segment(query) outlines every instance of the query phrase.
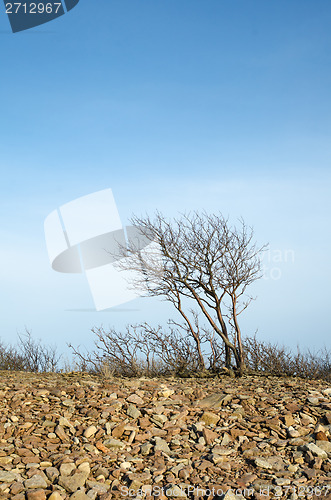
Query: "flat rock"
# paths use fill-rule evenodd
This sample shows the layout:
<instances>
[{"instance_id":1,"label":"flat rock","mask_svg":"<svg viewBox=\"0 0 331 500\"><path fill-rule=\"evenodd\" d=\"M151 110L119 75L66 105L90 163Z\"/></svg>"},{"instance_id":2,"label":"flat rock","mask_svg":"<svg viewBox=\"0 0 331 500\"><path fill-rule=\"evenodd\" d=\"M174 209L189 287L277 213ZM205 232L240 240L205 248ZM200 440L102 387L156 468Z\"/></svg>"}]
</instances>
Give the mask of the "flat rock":
<instances>
[{"instance_id":1,"label":"flat rock","mask_svg":"<svg viewBox=\"0 0 331 500\"><path fill-rule=\"evenodd\" d=\"M224 394L213 394L211 395L206 397L197 402L196 401L196 406L198 406L202 408L205 407L218 408L222 406L226 400L231 400L231 396L227 396Z\"/></svg>"},{"instance_id":2,"label":"flat rock","mask_svg":"<svg viewBox=\"0 0 331 500\"><path fill-rule=\"evenodd\" d=\"M323 458L327 458L328 454L322 448L318 446L313 443L308 443L310 444L306 444L302 447L304 451L307 451L312 453L312 455Z\"/></svg>"},{"instance_id":3,"label":"flat rock","mask_svg":"<svg viewBox=\"0 0 331 500\"><path fill-rule=\"evenodd\" d=\"M28 491L26 496L27 498L27 500L46 500L46 492L42 489L36 489L38 490L34 490Z\"/></svg>"},{"instance_id":4,"label":"flat rock","mask_svg":"<svg viewBox=\"0 0 331 500\"><path fill-rule=\"evenodd\" d=\"M60 492L56 491L54 491L48 498L48 500L64 500L64 498L61 494Z\"/></svg>"},{"instance_id":5,"label":"flat rock","mask_svg":"<svg viewBox=\"0 0 331 500\"><path fill-rule=\"evenodd\" d=\"M144 400L139 396L137 394L133 394L127 398L126 401L129 401L127 402L140 405L144 404Z\"/></svg>"},{"instance_id":6,"label":"flat rock","mask_svg":"<svg viewBox=\"0 0 331 500\"><path fill-rule=\"evenodd\" d=\"M16 481L22 481L22 478L20 474L13 472L4 471L0 470L0 482L8 482L8 483Z\"/></svg>"},{"instance_id":7,"label":"flat rock","mask_svg":"<svg viewBox=\"0 0 331 500\"><path fill-rule=\"evenodd\" d=\"M214 413L207 411L205 411L200 418L200 420L204 422L207 425L211 425L211 424L215 425L219 422L220 418L219 416Z\"/></svg>"},{"instance_id":8,"label":"flat rock","mask_svg":"<svg viewBox=\"0 0 331 500\"><path fill-rule=\"evenodd\" d=\"M273 468L272 464L268 461L268 459L261 457L256 457L254 461L256 466L265 469L273 469Z\"/></svg>"},{"instance_id":9,"label":"flat rock","mask_svg":"<svg viewBox=\"0 0 331 500\"><path fill-rule=\"evenodd\" d=\"M64 488L67 492L73 493L77 490L85 485L86 479L86 474L82 473L75 473L74 475L70 476L60 476L58 480L58 484Z\"/></svg>"},{"instance_id":10,"label":"flat rock","mask_svg":"<svg viewBox=\"0 0 331 500\"><path fill-rule=\"evenodd\" d=\"M331 442L329 441L318 441L317 446L317 447L325 452L326 452L329 457L331 456Z\"/></svg>"},{"instance_id":11,"label":"flat rock","mask_svg":"<svg viewBox=\"0 0 331 500\"><path fill-rule=\"evenodd\" d=\"M97 427L94 425L90 425L84 432L84 437L89 438L93 436L97 431Z\"/></svg>"},{"instance_id":12,"label":"flat rock","mask_svg":"<svg viewBox=\"0 0 331 500\"><path fill-rule=\"evenodd\" d=\"M77 491L70 496L70 500L91 500L91 497L86 495L85 492L81 491Z\"/></svg>"},{"instance_id":13,"label":"flat rock","mask_svg":"<svg viewBox=\"0 0 331 500\"><path fill-rule=\"evenodd\" d=\"M38 488L47 488L48 485L47 484L46 480L41 476L36 474L30 478L24 481L24 484L25 488L29 489Z\"/></svg>"},{"instance_id":14,"label":"flat rock","mask_svg":"<svg viewBox=\"0 0 331 500\"><path fill-rule=\"evenodd\" d=\"M115 449L122 449L125 447L125 443L123 441L116 439L115 439L109 438L111 439L106 439L103 443L104 446L108 448Z\"/></svg>"},{"instance_id":15,"label":"flat rock","mask_svg":"<svg viewBox=\"0 0 331 500\"><path fill-rule=\"evenodd\" d=\"M157 451L163 451L168 454L171 454L171 452L167 442L163 439L160 437L155 437L155 443L154 450Z\"/></svg>"}]
</instances>

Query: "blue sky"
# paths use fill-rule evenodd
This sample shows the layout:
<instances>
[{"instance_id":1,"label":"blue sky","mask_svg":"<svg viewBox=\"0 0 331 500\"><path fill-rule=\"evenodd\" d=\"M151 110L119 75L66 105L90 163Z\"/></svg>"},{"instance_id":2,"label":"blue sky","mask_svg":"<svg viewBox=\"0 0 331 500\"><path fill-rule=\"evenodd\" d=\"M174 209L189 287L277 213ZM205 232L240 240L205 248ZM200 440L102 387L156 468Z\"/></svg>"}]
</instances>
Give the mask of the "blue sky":
<instances>
[{"instance_id":1,"label":"blue sky","mask_svg":"<svg viewBox=\"0 0 331 500\"><path fill-rule=\"evenodd\" d=\"M193 209L219 210L234 220L240 215L255 228L256 240L269 243L271 251L266 271L269 278L260 281L253 291L258 297L242 318L243 332L251 335L257 328L261 338L310 348L330 345L330 329L328 321L330 268L329 262L330 234L331 98L331 6L328 0L279 0L273 2L265 0L80 0L78 6L65 16L32 30L12 35L4 7L0 4L0 52L1 56L0 131L1 210L0 215L0 302L2 306L0 336L8 343L27 325L33 334L64 349L67 341L92 345L90 330L95 325L123 327L126 323L142 321L163 322L174 313L164 302L139 299L122 308L106 312L78 311L94 308L85 277L56 273L50 268L44 239L43 224L45 217L57 207L80 196L111 187L124 224L132 213L152 213L158 208L171 217L178 212ZM282 255L282 262L274 262L275 254ZM271 279L272 272L281 274L279 279Z\"/></svg>"}]
</instances>

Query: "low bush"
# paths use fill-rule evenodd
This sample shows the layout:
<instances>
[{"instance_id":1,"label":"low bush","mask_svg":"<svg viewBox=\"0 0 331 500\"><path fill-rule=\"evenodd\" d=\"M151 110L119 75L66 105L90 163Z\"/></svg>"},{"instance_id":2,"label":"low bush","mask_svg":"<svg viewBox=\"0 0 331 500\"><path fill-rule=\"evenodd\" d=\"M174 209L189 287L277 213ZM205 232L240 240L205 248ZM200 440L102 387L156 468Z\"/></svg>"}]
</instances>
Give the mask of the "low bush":
<instances>
[{"instance_id":1,"label":"low bush","mask_svg":"<svg viewBox=\"0 0 331 500\"><path fill-rule=\"evenodd\" d=\"M95 337L93 350L82 350L69 344L74 356L70 361L57 354L57 349L34 339L30 331L26 330L24 334L18 334L17 345L7 345L0 341L0 370L39 372L62 372L75 371L101 375L106 378L113 377L204 376L213 376L227 373L224 367L224 347L218 339L204 330L201 343L204 347L205 368L201 369L198 359L197 345L190 336L183 335L181 328L174 327L175 323L169 323L169 328L165 329L160 326L154 328L146 323L135 326L128 326L123 333L111 328L108 332L102 328L92 328ZM255 335L244 339L243 343L247 373L278 376L299 377L306 379L320 379L331 382L331 351L326 348L316 352L308 350L302 352L298 347L295 352L286 347L271 342L260 340Z\"/></svg>"},{"instance_id":2,"label":"low bush","mask_svg":"<svg viewBox=\"0 0 331 500\"><path fill-rule=\"evenodd\" d=\"M248 369L257 372L269 374L277 376L295 376L307 379L323 379L331 382L331 351L326 348L313 353L310 349L302 352L298 346L296 353L285 346L265 341L258 340L256 336L248 337L244 340L244 348L246 359L246 365Z\"/></svg>"},{"instance_id":3,"label":"low bush","mask_svg":"<svg viewBox=\"0 0 331 500\"><path fill-rule=\"evenodd\" d=\"M190 336L182 336L180 329L172 328L164 329L160 326L154 328L145 323L141 325L127 327L125 332L119 332L114 329L106 331L102 328L95 328L91 330L96 336L94 351L84 353L70 345L77 360L83 366L94 373L128 377L137 376L147 376L152 377L169 375L184 376L205 375L213 376L219 374L226 373L224 366L224 346L214 337L204 332L204 338L210 349L204 353L207 368L201 370L198 361L197 347ZM273 343L260 340L255 336L245 338L243 343L247 373L257 373L278 376L294 376L309 379L318 379L331 380L331 352L326 349L315 353L308 350L302 353L298 347L297 352L292 352L289 348Z\"/></svg>"},{"instance_id":4,"label":"low bush","mask_svg":"<svg viewBox=\"0 0 331 500\"><path fill-rule=\"evenodd\" d=\"M5 344L0 341L0 370L24 371L35 372L55 372L60 371L59 362L62 355L58 355L56 347L45 345L39 340L33 339L31 332L27 328L24 334L18 334L18 338L17 345L14 346Z\"/></svg>"}]
</instances>

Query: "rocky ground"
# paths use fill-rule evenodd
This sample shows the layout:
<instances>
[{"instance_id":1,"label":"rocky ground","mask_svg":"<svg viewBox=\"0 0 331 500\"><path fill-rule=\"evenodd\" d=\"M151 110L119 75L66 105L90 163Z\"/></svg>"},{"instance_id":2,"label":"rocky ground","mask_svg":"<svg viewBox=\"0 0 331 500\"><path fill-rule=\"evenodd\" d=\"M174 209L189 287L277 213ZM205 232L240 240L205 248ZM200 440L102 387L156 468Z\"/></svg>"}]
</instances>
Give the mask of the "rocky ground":
<instances>
[{"instance_id":1,"label":"rocky ground","mask_svg":"<svg viewBox=\"0 0 331 500\"><path fill-rule=\"evenodd\" d=\"M36 374L1 372L0 397L0 497L16 500L51 500L132 499L163 500L175 498L205 499L222 498L228 500L282 498L331 498L331 388L324 382L251 376L240 379L225 377L221 379L124 379L104 380L84 374Z\"/></svg>"}]
</instances>

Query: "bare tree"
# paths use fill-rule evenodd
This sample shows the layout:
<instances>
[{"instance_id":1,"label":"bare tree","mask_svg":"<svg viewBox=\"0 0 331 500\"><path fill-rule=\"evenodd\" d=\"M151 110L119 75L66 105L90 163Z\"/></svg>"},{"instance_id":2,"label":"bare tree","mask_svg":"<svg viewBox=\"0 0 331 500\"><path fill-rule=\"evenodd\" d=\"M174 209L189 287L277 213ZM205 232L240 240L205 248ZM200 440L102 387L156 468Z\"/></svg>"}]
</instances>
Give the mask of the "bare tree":
<instances>
[{"instance_id":1,"label":"bare tree","mask_svg":"<svg viewBox=\"0 0 331 500\"><path fill-rule=\"evenodd\" d=\"M182 303L190 298L199 309L211 329L223 340L225 348L225 366L231 369L233 356L236 370L240 375L245 369L245 362L238 316L248 305L253 298L245 296L246 288L262 276L260 254L267 246L257 247L253 240L253 231L240 219L238 227L233 226L220 214L209 215L204 212L184 215L171 221L167 220L161 213L157 212L154 218L134 216L131 221L140 237L129 238L128 248L121 247L121 257L126 257L117 261L120 269L136 271L131 283L132 288L143 290L147 296L163 296L172 303L185 321L189 334L194 338L199 356L199 365L205 367L201 350L201 335L194 314ZM143 249L139 242L147 239L155 242Z\"/></svg>"}]
</instances>

